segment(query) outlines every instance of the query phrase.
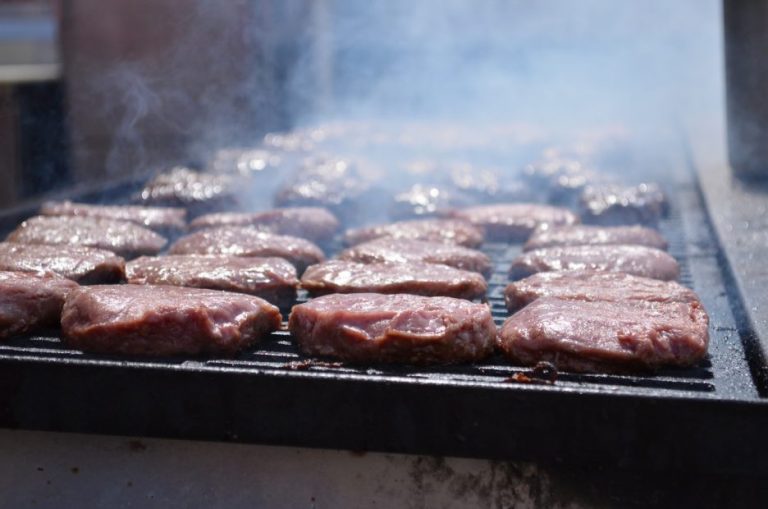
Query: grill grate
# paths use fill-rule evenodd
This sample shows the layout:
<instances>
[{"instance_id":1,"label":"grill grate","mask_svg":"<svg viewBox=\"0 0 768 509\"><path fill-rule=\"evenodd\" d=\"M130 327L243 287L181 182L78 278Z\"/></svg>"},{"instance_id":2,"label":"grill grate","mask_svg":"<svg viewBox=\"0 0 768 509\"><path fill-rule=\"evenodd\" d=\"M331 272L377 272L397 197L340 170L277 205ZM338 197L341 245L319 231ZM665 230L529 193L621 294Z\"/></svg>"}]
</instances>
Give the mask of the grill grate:
<instances>
[{"instance_id":1,"label":"grill grate","mask_svg":"<svg viewBox=\"0 0 768 509\"><path fill-rule=\"evenodd\" d=\"M711 316L711 341L710 356L698 366L688 369L667 369L651 374L635 375L559 373L556 383L541 388L545 390L574 389L582 391L642 394L650 392L697 394L703 397L731 398L735 396L752 399L757 396L729 308L723 300L724 293L717 260L717 248L710 236L692 245L687 230L692 227L705 229L702 205L696 187L678 186L672 200L672 213L659 227L670 243L669 252L679 261L681 269L680 282L698 292ZM513 390L529 385L516 381L531 368L512 366L500 355L478 364L443 367L359 366L314 361L301 355L293 344L288 331L277 331L259 345L234 358L220 359L151 359L135 360L91 355L68 349L53 335L14 339L0 345L0 359L33 359L38 361L92 363L116 363L121 366L147 366L185 370L250 373L256 376L264 374L289 374L340 376L378 381L419 382L429 381L448 384L503 387ZM500 326L508 316L503 297L503 290L508 281L507 272L512 261L521 251L520 245L489 244L483 248L495 263L495 270L489 281L488 300L496 323ZM298 302L306 301L306 293L300 292ZM684 217L697 214L701 217Z\"/></svg>"}]
</instances>

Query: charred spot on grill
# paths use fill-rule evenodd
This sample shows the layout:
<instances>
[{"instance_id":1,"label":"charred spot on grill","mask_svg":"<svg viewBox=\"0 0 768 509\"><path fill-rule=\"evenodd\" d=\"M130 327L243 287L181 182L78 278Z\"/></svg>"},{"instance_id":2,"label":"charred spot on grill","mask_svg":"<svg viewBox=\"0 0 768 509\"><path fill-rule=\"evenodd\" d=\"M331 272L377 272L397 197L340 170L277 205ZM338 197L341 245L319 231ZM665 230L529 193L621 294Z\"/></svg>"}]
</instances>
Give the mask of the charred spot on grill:
<instances>
[{"instance_id":1,"label":"charred spot on grill","mask_svg":"<svg viewBox=\"0 0 768 509\"><path fill-rule=\"evenodd\" d=\"M327 368L331 369L336 368L340 368L344 366L344 362L332 362L313 359L307 359L299 361L294 361L284 364L281 368L296 371L308 370L314 368Z\"/></svg>"}]
</instances>

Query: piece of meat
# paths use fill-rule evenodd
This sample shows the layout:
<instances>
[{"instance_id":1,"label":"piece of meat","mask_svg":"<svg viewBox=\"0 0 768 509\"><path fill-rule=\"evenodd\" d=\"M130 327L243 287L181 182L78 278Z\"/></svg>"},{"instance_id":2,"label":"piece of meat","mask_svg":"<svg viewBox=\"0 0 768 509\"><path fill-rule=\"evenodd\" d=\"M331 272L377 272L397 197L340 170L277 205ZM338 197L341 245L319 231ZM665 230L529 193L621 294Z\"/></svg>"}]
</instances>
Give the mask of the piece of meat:
<instances>
[{"instance_id":1,"label":"piece of meat","mask_svg":"<svg viewBox=\"0 0 768 509\"><path fill-rule=\"evenodd\" d=\"M127 258L143 255L155 255L166 245L166 239L151 230L130 222L99 218L64 216L35 216L25 221L6 237L6 241L11 242L29 244L75 245L108 250Z\"/></svg>"},{"instance_id":2,"label":"piece of meat","mask_svg":"<svg viewBox=\"0 0 768 509\"><path fill-rule=\"evenodd\" d=\"M483 235L481 231L464 220L438 219L420 219L403 221L387 224L348 230L344 237L345 243L349 245L354 245L380 238L421 240L453 244L469 247L477 247L483 243Z\"/></svg>"},{"instance_id":3,"label":"piece of meat","mask_svg":"<svg viewBox=\"0 0 768 509\"><path fill-rule=\"evenodd\" d=\"M526 240L535 229L543 225L559 226L579 223L579 218L573 213L565 208L536 204L496 204L494 205L483 205L452 211L450 215L455 218L466 220L484 231L486 240L506 242L518 242Z\"/></svg>"},{"instance_id":4,"label":"piece of meat","mask_svg":"<svg viewBox=\"0 0 768 509\"><path fill-rule=\"evenodd\" d=\"M375 363L399 362L413 364L470 362L480 360L492 353L496 329L488 306L450 297L427 297L403 294L388 295L369 293L327 295L293 307L289 320L289 329L303 352L310 355L332 356L350 362Z\"/></svg>"},{"instance_id":5,"label":"piece of meat","mask_svg":"<svg viewBox=\"0 0 768 509\"><path fill-rule=\"evenodd\" d=\"M611 185L587 187L581 195L580 202L582 218L585 223L602 225L606 226L639 224L654 225L658 223L660 219L668 213L668 203L666 197L657 184L643 184L635 186L623 186Z\"/></svg>"},{"instance_id":6,"label":"piece of meat","mask_svg":"<svg viewBox=\"0 0 768 509\"><path fill-rule=\"evenodd\" d=\"M60 320L62 308L67 294L78 287L77 283L54 274L41 274L18 272L0 271L0 338L6 338L11 336L33 332L45 328L58 326Z\"/></svg>"},{"instance_id":7,"label":"piece of meat","mask_svg":"<svg viewBox=\"0 0 768 509\"><path fill-rule=\"evenodd\" d=\"M523 177L531 189L539 191L548 202L566 206L573 206L578 204L579 196L588 185L604 181L606 177L596 172L591 166L580 160L570 157L547 157L540 161L526 166L523 172Z\"/></svg>"},{"instance_id":8,"label":"piece of meat","mask_svg":"<svg viewBox=\"0 0 768 509\"><path fill-rule=\"evenodd\" d=\"M69 293L63 309L61 322L64 341L72 348L95 352L144 356L191 355L202 354L232 354L256 342L263 336L279 328L282 321L278 308L258 297L242 294L203 289L147 285L84 286Z\"/></svg>"},{"instance_id":9,"label":"piece of meat","mask_svg":"<svg viewBox=\"0 0 768 509\"><path fill-rule=\"evenodd\" d=\"M132 222L160 232L170 232L186 229L186 210L182 208L168 207L149 207L133 205L95 205L65 201L63 202L46 202L41 207L39 214L49 216L71 216L105 218Z\"/></svg>"},{"instance_id":10,"label":"piece of meat","mask_svg":"<svg viewBox=\"0 0 768 509\"><path fill-rule=\"evenodd\" d=\"M385 263L373 263L369 264L340 260L331 260L308 267L301 279L301 286L314 296L332 293L362 293L366 292L392 294L397 293L404 293L428 296L446 296L471 300L484 296L487 290L487 284L483 276L475 272L467 271L444 265L419 262Z\"/></svg>"},{"instance_id":11,"label":"piece of meat","mask_svg":"<svg viewBox=\"0 0 768 509\"><path fill-rule=\"evenodd\" d=\"M481 273L486 277L490 276L492 269L492 263L489 257L480 251L455 245L426 241L403 239L382 238L360 244L344 250L338 254L337 258L344 260L356 261L364 263L380 263L384 262L401 263L414 261L441 264L457 268Z\"/></svg>"},{"instance_id":12,"label":"piece of meat","mask_svg":"<svg viewBox=\"0 0 768 509\"><path fill-rule=\"evenodd\" d=\"M328 243L332 240L340 225L338 219L327 209L320 207L289 207L262 212L252 213L223 212L204 215L195 219L190 225L194 229L228 226L251 226L261 231L304 238L317 243Z\"/></svg>"},{"instance_id":13,"label":"piece of meat","mask_svg":"<svg viewBox=\"0 0 768 509\"><path fill-rule=\"evenodd\" d=\"M289 262L281 258L240 257L225 255L170 255L158 257L142 257L128 263L126 267L127 282L135 284L168 285L203 288L251 294L262 298L281 307L286 307L295 300L298 283L295 267Z\"/></svg>"},{"instance_id":14,"label":"piece of meat","mask_svg":"<svg viewBox=\"0 0 768 509\"><path fill-rule=\"evenodd\" d=\"M445 213L450 209L461 205L460 199L452 192L441 186L422 184L414 184L409 188L395 194L389 207L389 217L402 220L425 217L430 217Z\"/></svg>"},{"instance_id":15,"label":"piece of meat","mask_svg":"<svg viewBox=\"0 0 768 509\"><path fill-rule=\"evenodd\" d=\"M204 173L182 166L176 166L155 176L134 198L137 202L147 205L179 207L184 207L194 216L204 213L235 207L237 202L235 179L226 175Z\"/></svg>"},{"instance_id":16,"label":"piece of meat","mask_svg":"<svg viewBox=\"0 0 768 509\"><path fill-rule=\"evenodd\" d=\"M643 246L611 245L548 247L526 252L516 258L511 265L510 272L511 279L520 279L539 272L577 270L588 270L608 272L622 272L638 276L664 280L676 280L679 276L679 266L676 260L666 252L656 249Z\"/></svg>"},{"instance_id":17,"label":"piece of meat","mask_svg":"<svg viewBox=\"0 0 768 509\"><path fill-rule=\"evenodd\" d=\"M586 372L609 372L657 368L663 366L691 366L703 359L707 352L708 342L708 317L700 302L651 302L647 301L599 302L580 301L543 297L531 303L506 321L499 332L498 343L501 350L514 362L526 365L534 365L542 361L550 362L559 369Z\"/></svg>"},{"instance_id":18,"label":"piece of meat","mask_svg":"<svg viewBox=\"0 0 768 509\"><path fill-rule=\"evenodd\" d=\"M582 225L571 225L573 226L551 227L536 229L524 246L523 251L552 247L584 245L641 245L658 249L666 250L668 246L666 239L656 230L638 225L630 226L615 226L611 227Z\"/></svg>"},{"instance_id":19,"label":"piece of meat","mask_svg":"<svg viewBox=\"0 0 768 509\"><path fill-rule=\"evenodd\" d=\"M82 284L115 283L125 280L125 262L123 258L116 255L110 251L79 246L61 245L23 244L0 242L0 270L30 272L53 273Z\"/></svg>"},{"instance_id":20,"label":"piece of meat","mask_svg":"<svg viewBox=\"0 0 768 509\"><path fill-rule=\"evenodd\" d=\"M664 281L617 272L573 271L563 272L542 272L509 284L504 291L508 311L513 312L542 297L554 297L569 300L620 302L625 301L688 302L698 301L696 293L674 281Z\"/></svg>"},{"instance_id":21,"label":"piece of meat","mask_svg":"<svg viewBox=\"0 0 768 509\"><path fill-rule=\"evenodd\" d=\"M169 250L169 254L220 254L237 256L260 257L277 257L286 259L293 264L300 274L309 265L324 261L325 257L323 251L316 245L305 239L263 232L251 227L223 227L221 228L207 229L187 235L177 240Z\"/></svg>"}]
</instances>

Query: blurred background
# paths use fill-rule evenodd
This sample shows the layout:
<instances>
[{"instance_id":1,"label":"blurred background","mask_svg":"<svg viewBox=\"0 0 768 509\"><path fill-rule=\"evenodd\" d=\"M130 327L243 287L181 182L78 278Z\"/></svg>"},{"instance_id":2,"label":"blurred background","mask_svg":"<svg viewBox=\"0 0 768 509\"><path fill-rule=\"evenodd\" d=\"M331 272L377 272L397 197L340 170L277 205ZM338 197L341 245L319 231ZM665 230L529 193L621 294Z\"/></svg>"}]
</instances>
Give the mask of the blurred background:
<instances>
[{"instance_id":1,"label":"blurred background","mask_svg":"<svg viewBox=\"0 0 768 509\"><path fill-rule=\"evenodd\" d=\"M722 18L719 0L635 1L426 0L421 2L332 0L131 0L0 0L0 199L6 206L64 186L109 181L145 174L165 164L206 160L221 147L258 146L265 133L342 119L451 121L470 129L493 122L512 122L554 132L603 127L628 130L651 145L679 134L681 125L721 141L723 110Z\"/></svg>"}]
</instances>

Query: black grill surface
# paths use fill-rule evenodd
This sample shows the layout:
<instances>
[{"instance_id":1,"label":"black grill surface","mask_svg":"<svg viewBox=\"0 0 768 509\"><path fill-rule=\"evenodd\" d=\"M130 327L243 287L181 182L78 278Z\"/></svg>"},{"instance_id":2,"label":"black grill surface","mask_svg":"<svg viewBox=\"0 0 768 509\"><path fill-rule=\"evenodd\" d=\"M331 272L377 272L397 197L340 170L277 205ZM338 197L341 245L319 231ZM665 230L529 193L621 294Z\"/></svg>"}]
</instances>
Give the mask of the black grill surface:
<instances>
[{"instance_id":1,"label":"black grill surface","mask_svg":"<svg viewBox=\"0 0 768 509\"><path fill-rule=\"evenodd\" d=\"M92 355L66 348L56 335L17 338L0 344L0 424L7 427L256 442L293 445L531 460L557 463L666 469L684 467L709 471L768 472L768 461L763 457L768 411L752 372L760 368L748 354L752 340L737 325L726 288L727 275L693 176L686 176L670 188L671 214L660 227L681 267L681 282L698 292L711 317L709 357L695 368L666 370L644 375L558 374L555 382L508 363L501 355L479 364L444 367L355 366L308 358L299 353L287 331L276 332L264 342L234 358L133 359ZM503 298L509 265L521 247L490 243L484 249L496 261L487 296L498 326L508 317Z\"/></svg>"}]
</instances>

